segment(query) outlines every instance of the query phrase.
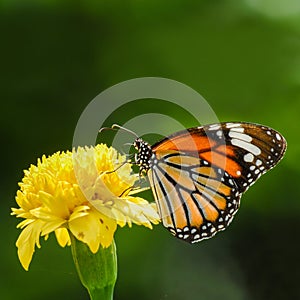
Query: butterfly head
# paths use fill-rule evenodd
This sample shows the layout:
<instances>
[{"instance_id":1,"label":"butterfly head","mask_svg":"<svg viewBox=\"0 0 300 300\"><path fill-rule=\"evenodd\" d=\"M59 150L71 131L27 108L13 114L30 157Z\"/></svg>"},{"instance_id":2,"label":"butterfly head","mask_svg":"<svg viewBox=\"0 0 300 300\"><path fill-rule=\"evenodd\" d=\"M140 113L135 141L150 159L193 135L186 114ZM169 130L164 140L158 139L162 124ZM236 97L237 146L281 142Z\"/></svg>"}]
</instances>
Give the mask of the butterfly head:
<instances>
[{"instance_id":1,"label":"butterfly head","mask_svg":"<svg viewBox=\"0 0 300 300\"><path fill-rule=\"evenodd\" d=\"M138 152L138 153L135 154L135 162L139 167L140 165L140 174L148 171L150 167L151 157L153 155L151 145L140 138L137 138L134 143L133 145Z\"/></svg>"}]
</instances>

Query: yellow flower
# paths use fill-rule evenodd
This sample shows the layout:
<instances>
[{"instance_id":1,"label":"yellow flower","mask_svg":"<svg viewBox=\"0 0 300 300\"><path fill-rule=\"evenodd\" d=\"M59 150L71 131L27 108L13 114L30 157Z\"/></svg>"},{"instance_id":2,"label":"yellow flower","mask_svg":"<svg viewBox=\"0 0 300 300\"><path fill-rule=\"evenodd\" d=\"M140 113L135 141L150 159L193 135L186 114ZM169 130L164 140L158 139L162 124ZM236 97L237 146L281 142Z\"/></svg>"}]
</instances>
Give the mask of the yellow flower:
<instances>
[{"instance_id":1,"label":"yellow flower","mask_svg":"<svg viewBox=\"0 0 300 300\"><path fill-rule=\"evenodd\" d=\"M149 203L142 198L133 196L132 187L138 178L138 174L133 174L129 163L121 164L125 161L125 157L118 154L116 150L103 144L92 147L79 148L75 151L59 152L49 157L44 156L38 160L37 166L33 165L26 171L15 200L20 208L12 208L12 215L25 219L16 226L23 229L16 243L19 259L24 269L28 270L36 246L40 248L39 239L41 235L46 239L51 232L55 232L59 245L63 247L71 244L70 233L74 235L77 239L87 244L92 252L96 253L101 245L104 249L112 244L114 233L118 225L122 227L133 223L151 228L151 223L157 224L160 220L154 203Z\"/></svg>"}]
</instances>

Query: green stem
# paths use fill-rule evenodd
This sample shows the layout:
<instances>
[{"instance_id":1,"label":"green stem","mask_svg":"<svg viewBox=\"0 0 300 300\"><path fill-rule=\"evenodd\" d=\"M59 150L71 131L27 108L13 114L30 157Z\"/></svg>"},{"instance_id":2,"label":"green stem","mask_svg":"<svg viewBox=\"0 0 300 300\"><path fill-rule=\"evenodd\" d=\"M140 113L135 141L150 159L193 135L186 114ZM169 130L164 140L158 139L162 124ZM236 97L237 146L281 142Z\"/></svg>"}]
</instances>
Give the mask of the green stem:
<instances>
[{"instance_id":1,"label":"green stem","mask_svg":"<svg viewBox=\"0 0 300 300\"><path fill-rule=\"evenodd\" d=\"M110 247L106 248L100 247L97 253L93 254L85 243L78 241L70 232L71 240L71 244L73 259L82 284L86 287L89 293L91 300L113 300L113 295L114 287L117 277L117 264L116 249L114 240Z\"/></svg>"}]
</instances>

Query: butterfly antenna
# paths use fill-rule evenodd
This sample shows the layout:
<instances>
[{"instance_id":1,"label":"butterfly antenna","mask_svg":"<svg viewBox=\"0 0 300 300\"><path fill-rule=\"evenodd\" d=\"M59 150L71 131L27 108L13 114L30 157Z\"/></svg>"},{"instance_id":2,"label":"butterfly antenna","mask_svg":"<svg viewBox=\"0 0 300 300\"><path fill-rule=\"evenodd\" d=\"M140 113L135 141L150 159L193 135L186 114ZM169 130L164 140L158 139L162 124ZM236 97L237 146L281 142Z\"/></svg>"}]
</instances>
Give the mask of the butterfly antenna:
<instances>
[{"instance_id":1,"label":"butterfly antenna","mask_svg":"<svg viewBox=\"0 0 300 300\"><path fill-rule=\"evenodd\" d=\"M134 132L129 129L128 129L117 124L113 124L111 128L114 129L120 129L133 135L137 138L139 138L139 136Z\"/></svg>"},{"instance_id":2,"label":"butterfly antenna","mask_svg":"<svg viewBox=\"0 0 300 300\"><path fill-rule=\"evenodd\" d=\"M139 136L134 132L129 129L128 129L117 124L114 124L110 127L102 127L99 131L100 133L105 130L116 130L120 129L135 136L137 138L139 138Z\"/></svg>"}]
</instances>

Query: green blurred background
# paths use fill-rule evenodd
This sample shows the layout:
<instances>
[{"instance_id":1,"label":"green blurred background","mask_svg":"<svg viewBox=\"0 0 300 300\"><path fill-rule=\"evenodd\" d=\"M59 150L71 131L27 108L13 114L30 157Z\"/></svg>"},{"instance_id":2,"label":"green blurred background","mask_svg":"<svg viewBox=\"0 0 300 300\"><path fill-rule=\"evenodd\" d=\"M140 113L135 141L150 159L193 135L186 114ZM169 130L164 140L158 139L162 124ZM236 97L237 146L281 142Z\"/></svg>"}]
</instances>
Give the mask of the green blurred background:
<instances>
[{"instance_id":1,"label":"green blurred background","mask_svg":"<svg viewBox=\"0 0 300 300\"><path fill-rule=\"evenodd\" d=\"M185 83L202 94L213 108L221 121L247 121L265 124L279 130L288 140L288 152L280 165L262 178L243 196L241 208L230 227L212 239L192 246L175 239L161 226L156 226L153 231L137 226L116 231L119 266L119 275L115 291L115 299L229 299L300 299L299 268L300 168L299 158L300 72L300 1L259 0L189 1L180 0L124 1L107 0L67 1L52 0L38 1L7 0L0 2L1 70L1 150L2 154L0 228L1 236L0 299L89 299L80 283L73 265L70 248L60 249L52 235L35 253L28 273L23 270L17 258L15 244L20 231L15 228L19 221L10 216L10 207L16 207L14 197L24 170L43 154L51 154L58 150L71 149L73 134L78 118L85 107L98 93L116 83L136 77L151 76L167 77ZM143 111L140 105L126 107L112 116L111 121L121 123ZM186 117L174 111L177 119L186 122ZM144 196L152 200L151 192Z\"/></svg>"}]
</instances>

